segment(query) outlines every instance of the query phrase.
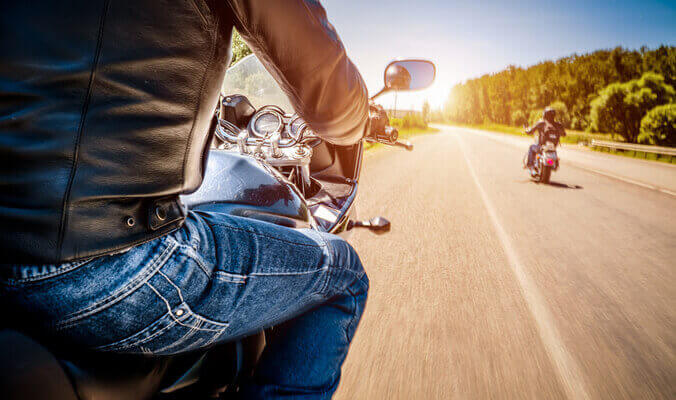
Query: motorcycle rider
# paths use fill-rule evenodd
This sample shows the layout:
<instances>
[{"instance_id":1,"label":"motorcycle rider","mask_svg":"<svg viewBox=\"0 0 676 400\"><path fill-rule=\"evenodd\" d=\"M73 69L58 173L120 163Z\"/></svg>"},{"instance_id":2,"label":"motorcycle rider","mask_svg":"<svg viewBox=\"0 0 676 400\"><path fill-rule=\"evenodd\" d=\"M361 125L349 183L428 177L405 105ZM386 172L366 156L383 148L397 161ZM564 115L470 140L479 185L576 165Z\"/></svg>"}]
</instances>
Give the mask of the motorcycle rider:
<instances>
[{"instance_id":1,"label":"motorcycle rider","mask_svg":"<svg viewBox=\"0 0 676 400\"><path fill-rule=\"evenodd\" d=\"M538 133L537 141L529 147L526 166L530 171L531 175L535 176L536 172L533 166L535 156L540 150L540 146L544 145L551 135L556 135L555 145L558 145L560 138L566 136L566 132L561 124L555 121L556 111L551 107L545 107L543 114L543 118L534 125L533 127L526 129L525 133L530 135L537 131Z\"/></svg>"},{"instance_id":2,"label":"motorcycle rider","mask_svg":"<svg viewBox=\"0 0 676 400\"><path fill-rule=\"evenodd\" d=\"M346 147L360 141L369 127L369 104L366 87L318 0L253 1L249 0L141 1L78 0L65 7L62 2L42 0L35 2L3 2L0 8L0 137L0 255L0 294L5 306L23 317L13 325L52 345L81 347L101 351L155 354L175 354L227 341L276 325L253 378L242 389L246 398L294 397L327 398L337 389L342 365L365 306L369 282L355 249L339 237L310 230L296 230L215 212L186 212L178 196L195 190L201 185L204 162L210 145L210 125L229 58L232 29L237 29L288 95L296 110L324 140Z\"/></svg>"}]
</instances>

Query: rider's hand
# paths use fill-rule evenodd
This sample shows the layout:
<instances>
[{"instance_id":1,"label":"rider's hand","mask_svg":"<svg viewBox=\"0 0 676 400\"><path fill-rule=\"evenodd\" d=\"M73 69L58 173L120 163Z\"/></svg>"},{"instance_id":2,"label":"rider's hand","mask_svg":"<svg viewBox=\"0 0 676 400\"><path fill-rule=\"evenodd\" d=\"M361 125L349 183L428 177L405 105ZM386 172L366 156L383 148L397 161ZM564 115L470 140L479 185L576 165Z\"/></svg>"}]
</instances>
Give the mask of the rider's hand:
<instances>
[{"instance_id":1,"label":"rider's hand","mask_svg":"<svg viewBox=\"0 0 676 400\"><path fill-rule=\"evenodd\" d=\"M370 102L369 107L370 129L369 136L375 137L385 132L385 128L389 125L389 119L386 112L382 106L377 104L373 102Z\"/></svg>"}]
</instances>

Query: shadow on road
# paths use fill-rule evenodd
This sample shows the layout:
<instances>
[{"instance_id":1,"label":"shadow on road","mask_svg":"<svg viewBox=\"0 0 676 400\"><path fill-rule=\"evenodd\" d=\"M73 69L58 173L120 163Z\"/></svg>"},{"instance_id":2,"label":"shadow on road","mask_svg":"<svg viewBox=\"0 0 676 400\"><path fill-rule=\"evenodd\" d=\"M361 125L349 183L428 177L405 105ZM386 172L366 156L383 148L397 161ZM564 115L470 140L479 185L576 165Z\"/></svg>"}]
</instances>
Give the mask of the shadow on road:
<instances>
[{"instance_id":1,"label":"shadow on road","mask_svg":"<svg viewBox=\"0 0 676 400\"><path fill-rule=\"evenodd\" d=\"M549 184L551 186L564 189L583 189L583 187L579 185L570 185L553 181L550 181Z\"/></svg>"}]
</instances>

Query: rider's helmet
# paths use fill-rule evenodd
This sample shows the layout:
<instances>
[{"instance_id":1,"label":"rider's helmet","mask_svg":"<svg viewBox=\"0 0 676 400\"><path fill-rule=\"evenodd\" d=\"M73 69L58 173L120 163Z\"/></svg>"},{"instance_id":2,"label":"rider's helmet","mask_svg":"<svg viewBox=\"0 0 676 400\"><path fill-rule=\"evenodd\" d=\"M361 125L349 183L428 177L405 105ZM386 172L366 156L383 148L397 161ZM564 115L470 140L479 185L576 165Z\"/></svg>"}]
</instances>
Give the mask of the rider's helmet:
<instances>
[{"instance_id":1,"label":"rider's helmet","mask_svg":"<svg viewBox=\"0 0 676 400\"><path fill-rule=\"evenodd\" d=\"M405 90L410 88L411 82L411 75L409 71L404 67L395 63L387 67L385 81L387 82L388 88L396 90Z\"/></svg>"},{"instance_id":2,"label":"rider's helmet","mask_svg":"<svg viewBox=\"0 0 676 400\"><path fill-rule=\"evenodd\" d=\"M544 110L543 115L543 119L550 121L554 121L556 115L556 111L554 108L550 107L546 107Z\"/></svg>"}]
</instances>

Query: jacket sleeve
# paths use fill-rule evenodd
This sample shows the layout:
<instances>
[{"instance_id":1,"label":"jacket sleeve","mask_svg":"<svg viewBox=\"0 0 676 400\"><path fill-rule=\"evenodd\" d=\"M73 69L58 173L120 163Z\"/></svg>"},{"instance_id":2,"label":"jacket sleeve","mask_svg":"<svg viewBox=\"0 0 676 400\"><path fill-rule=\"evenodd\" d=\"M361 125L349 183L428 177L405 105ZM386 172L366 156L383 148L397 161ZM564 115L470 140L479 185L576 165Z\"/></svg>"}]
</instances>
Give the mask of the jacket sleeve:
<instances>
[{"instance_id":1,"label":"jacket sleeve","mask_svg":"<svg viewBox=\"0 0 676 400\"><path fill-rule=\"evenodd\" d=\"M541 130L544 123L543 121L538 121L533 127L529 128L526 132L526 134L530 135L534 133L535 131L540 130Z\"/></svg>"},{"instance_id":2,"label":"jacket sleeve","mask_svg":"<svg viewBox=\"0 0 676 400\"><path fill-rule=\"evenodd\" d=\"M229 0L228 3L233 11L236 28L247 43L284 90L294 106L296 112L306 120L316 133L331 143L339 145L352 145L363 137L368 125L368 92L359 71L346 55L345 49L334 28L327 19L326 13L318 0L277 0L273 1Z\"/></svg>"}]
</instances>

